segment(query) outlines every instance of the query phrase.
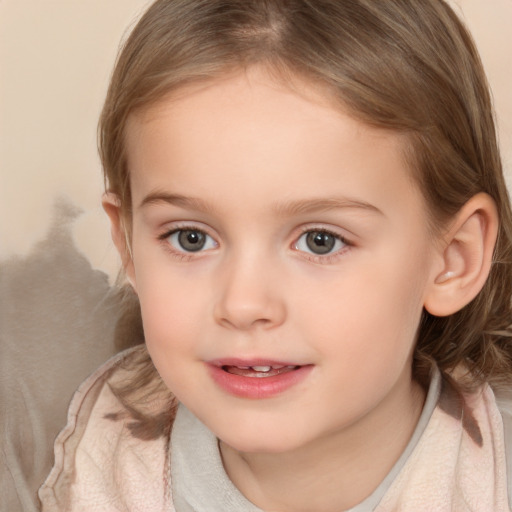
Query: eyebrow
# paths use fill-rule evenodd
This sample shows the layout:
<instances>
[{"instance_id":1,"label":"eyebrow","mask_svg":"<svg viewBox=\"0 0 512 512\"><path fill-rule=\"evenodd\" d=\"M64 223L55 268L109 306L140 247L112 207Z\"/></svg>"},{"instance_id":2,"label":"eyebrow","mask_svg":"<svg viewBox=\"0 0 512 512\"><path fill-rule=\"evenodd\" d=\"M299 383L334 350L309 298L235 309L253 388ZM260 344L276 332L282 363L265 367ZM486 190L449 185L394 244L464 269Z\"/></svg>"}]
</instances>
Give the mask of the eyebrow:
<instances>
[{"instance_id":1,"label":"eyebrow","mask_svg":"<svg viewBox=\"0 0 512 512\"><path fill-rule=\"evenodd\" d=\"M177 194L170 194L165 192L155 191L144 197L138 208L142 208L149 205L162 204L160 203L168 204L184 208L189 209L207 212L213 211L213 208L205 201L201 199Z\"/></svg>"},{"instance_id":2,"label":"eyebrow","mask_svg":"<svg viewBox=\"0 0 512 512\"><path fill-rule=\"evenodd\" d=\"M278 216L288 216L333 210L334 209L360 209L382 215L384 215L380 209L370 203L361 200L349 198L329 197L331 198L315 198L290 201L275 205L274 210ZM138 208L162 203L207 213L213 212L214 208L208 202L198 198L158 191L154 191L143 198Z\"/></svg>"},{"instance_id":3,"label":"eyebrow","mask_svg":"<svg viewBox=\"0 0 512 512\"><path fill-rule=\"evenodd\" d=\"M332 197L330 198L316 198L301 200L287 202L276 206L276 212L282 216L310 213L333 210L334 209L361 209L383 215L382 211L375 206L367 202L358 199L346 198Z\"/></svg>"}]
</instances>

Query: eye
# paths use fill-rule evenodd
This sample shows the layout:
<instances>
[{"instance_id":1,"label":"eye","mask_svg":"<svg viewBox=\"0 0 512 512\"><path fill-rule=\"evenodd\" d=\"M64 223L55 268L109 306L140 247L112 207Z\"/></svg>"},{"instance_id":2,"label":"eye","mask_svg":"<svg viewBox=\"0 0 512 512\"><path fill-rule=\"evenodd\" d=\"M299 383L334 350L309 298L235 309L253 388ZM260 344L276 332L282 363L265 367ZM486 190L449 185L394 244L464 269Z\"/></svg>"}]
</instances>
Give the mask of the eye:
<instances>
[{"instance_id":1,"label":"eye","mask_svg":"<svg viewBox=\"0 0 512 512\"><path fill-rule=\"evenodd\" d=\"M347 245L343 238L337 235L327 231L317 230L311 230L302 234L295 245L295 249L306 252L312 253L316 255L323 255L332 253L338 251Z\"/></svg>"},{"instance_id":2,"label":"eye","mask_svg":"<svg viewBox=\"0 0 512 512\"><path fill-rule=\"evenodd\" d=\"M196 252L215 248L217 245L213 238L204 232L196 229L180 229L172 232L166 237L170 245L175 249L181 252Z\"/></svg>"}]
</instances>

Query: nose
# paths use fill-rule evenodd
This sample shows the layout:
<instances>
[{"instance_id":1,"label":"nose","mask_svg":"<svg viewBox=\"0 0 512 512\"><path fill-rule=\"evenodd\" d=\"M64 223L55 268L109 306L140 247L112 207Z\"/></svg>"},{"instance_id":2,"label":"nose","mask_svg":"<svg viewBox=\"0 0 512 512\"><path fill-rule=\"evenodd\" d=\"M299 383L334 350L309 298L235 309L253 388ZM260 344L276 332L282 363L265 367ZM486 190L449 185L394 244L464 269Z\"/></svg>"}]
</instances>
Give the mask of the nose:
<instances>
[{"instance_id":1,"label":"nose","mask_svg":"<svg viewBox=\"0 0 512 512\"><path fill-rule=\"evenodd\" d=\"M221 274L217 299L214 308L214 316L217 323L227 328L247 331L256 328L270 329L280 325L285 321L286 311L283 284L279 277L279 271L275 266L259 263L263 260L255 258L247 261L226 262L226 268Z\"/></svg>"}]
</instances>

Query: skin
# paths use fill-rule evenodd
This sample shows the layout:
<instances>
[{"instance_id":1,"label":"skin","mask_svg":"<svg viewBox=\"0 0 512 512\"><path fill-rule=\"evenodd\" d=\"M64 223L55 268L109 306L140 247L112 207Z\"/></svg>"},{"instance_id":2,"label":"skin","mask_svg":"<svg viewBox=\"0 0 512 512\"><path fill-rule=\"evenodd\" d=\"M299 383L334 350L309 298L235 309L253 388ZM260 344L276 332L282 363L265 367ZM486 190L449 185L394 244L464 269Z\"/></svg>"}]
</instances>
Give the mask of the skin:
<instances>
[{"instance_id":1,"label":"skin","mask_svg":"<svg viewBox=\"0 0 512 512\"><path fill-rule=\"evenodd\" d=\"M456 246L447 264L445 247L429 233L425 203L402 157L401 137L363 124L342 111L311 85L297 81L293 89L275 81L258 68L220 80L184 89L129 121L126 140L133 201L131 256L125 258L126 272L140 299L147 346L156 367L169 389L218 436L226 472L245 496L263 510L328 512L352 507L371 494L403 451L416 425L425 395L411 375L412 353L423 306L439 304L439 286L448 291L457 273L446 274L448 263L456 262L458 271L467 259ZM210 361L226 357L271 359L313 367L304 379L282 393L266 399L248 399L230 395L213 381L207 367ZM337 240L332 252L318 256L306 245L304 232L327 229ZM204 250L189 253L180 246L176 230L199 230L207 235ZM106 197L105 206L113 222L114 239L125 256L116 201ZM456 234L474 210L452 225Z\"/></svg>"}]
</instances>

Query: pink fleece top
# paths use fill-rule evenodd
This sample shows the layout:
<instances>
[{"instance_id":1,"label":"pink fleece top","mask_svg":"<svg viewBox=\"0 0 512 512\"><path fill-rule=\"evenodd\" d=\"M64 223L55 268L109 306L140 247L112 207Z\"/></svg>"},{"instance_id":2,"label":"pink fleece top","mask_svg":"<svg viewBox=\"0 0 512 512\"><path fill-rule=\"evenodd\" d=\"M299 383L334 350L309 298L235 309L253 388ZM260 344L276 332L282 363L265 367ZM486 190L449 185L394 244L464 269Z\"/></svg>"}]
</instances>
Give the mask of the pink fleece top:
<instances>
[{"instance_id":1,"label":"pink fleece top","mask_svg":"<svg viewBox=\"0 0 512 512\"><path fill-rule=\"evenodd\" d=\"M190 412L180 409L176 418L177 402L169 403L168 396L155 396L140 407L157 418L154 435L142 439L137 430L137 418L123 406L111 389L130 378L129 362L143 347L138 347L124 352L109 361L84 382L75 394L70 407L67 425L55 441L55 465L39 492L43 512L212 512L259 512L258 508L246 500L229 480L222 467L215 437ZM509 512L503 421L491 389L486 385L476 393L462 395L438 373L434 374L424 410L410 443L391 472L373 494L351 512L449 512ZM177 420L172 432L168 429Z\"/></svg>"}]
</instances>

